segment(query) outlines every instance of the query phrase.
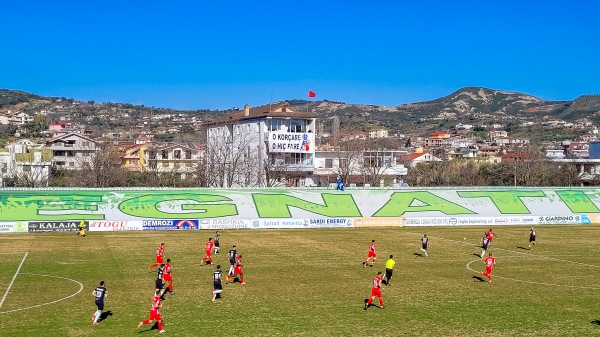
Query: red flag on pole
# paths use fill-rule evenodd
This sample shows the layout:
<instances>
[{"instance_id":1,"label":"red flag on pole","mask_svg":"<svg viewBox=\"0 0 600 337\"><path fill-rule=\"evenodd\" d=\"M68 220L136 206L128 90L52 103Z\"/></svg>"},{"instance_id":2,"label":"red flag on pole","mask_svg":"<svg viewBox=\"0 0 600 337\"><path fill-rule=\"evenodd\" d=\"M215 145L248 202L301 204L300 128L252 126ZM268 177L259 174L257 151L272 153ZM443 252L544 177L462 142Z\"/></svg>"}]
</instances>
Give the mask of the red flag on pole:
<instances>
[{"instance_id":1,"label":"red flag on pole","mask_svg":"<svg viewBox=\"0 0 600 337\"><path fill-rule=\"evenodd\" d=\"M310 90L308 92L308 97L310 98L314 98L316 97L316 93L314 91Z\"/></svg>"}]
</instances>

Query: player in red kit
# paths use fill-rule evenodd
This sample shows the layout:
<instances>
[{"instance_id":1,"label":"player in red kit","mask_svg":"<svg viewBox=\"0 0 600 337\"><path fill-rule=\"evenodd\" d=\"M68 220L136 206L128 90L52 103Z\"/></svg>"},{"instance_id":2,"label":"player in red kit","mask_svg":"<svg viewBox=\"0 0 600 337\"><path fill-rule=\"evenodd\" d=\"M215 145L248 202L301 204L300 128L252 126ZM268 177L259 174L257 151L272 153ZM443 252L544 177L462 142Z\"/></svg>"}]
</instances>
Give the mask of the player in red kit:
<instances>
[{"instance_id":1,"label":"player in red kit","mask_svg":"<svg viewBox=\"0 0 600 337\"><path fill-rule=\"evenodd\" d=\"M156 252L156 263L153 264L148 267L148 270L152 270L151 269L164 263L163 261L164 259L164 243L161 243Z\"/></svg>"},{"instance_id":2,"label":"player in red kit","mask_svg":"<svg viewBox=\"0 0 600 337\"><path fill-rule=\"evenodd\" d=\"M165 266L163 278L165 282L169 282L168 287L168 291L172 294L174 294L173 289L172 282L173 284L172 273L171 259L167 259L167 262Z\"/></svg>"},{"instance_id":3,"label":"player in red kit","mask_svg":"<svg viewBox=\"0 0 600 337\"><path fill-rule=\"evenodd\" d=\"M382 273L380 270L375 278L374 278L372 287L371 296L369 299L365 299L364 302L365 302L364 309L365 310L370 306L371 306L373 301L375 297L379 298L380 309L384 309L384 304L382 296L381 291L383 288L381 287L382 279Z\"/></svg>"},{"instance_id":4,"label":"player in red kit","mask_svg":"<svg viewBox=\"0 0 600 337\"><path fill-rule=\"evenodd\" d=\"M240 284L243 285L245 284L243 273L242 255L238 255L235 260L235 263L233 273L231 276L226 276L225 280L227 284L230 278L231 279L239 278Z\"/></svg>"},{"instance_id":5,"label":"player in red kit","mask_svg":"<svg viewBox=\"0 0 600 337\"><path fill-rule=\"evenodd\" d=\"M493 232L491 228L487 233L486 231L486 236L488 237L490 244L493 240L493 238L497 238L497 237L494 232Z\"/></svg>"},{"instance_id":6,"label":"player in red kit","mask_svg":"<svg viewBox=\"0 0 600 337\"><path fill-rule=\"evenodd\" d=\"M206 255L202 260L202 262L206 262L208 264L214 264L211 255L211 253L214 246L214 244L212 240L212 238L209 238L207 243L206 243L204 247L206 254Z\"/></svg>"},{"instance_id":7,"label":"player in red kit","mask_svg":"<svg viewBox=\"0 0 600 337\"><path fill-rule=\"evenodd\" d=\"M488 282L492 284L492 271L496 264L495 259L492 254L493 253L489 253L489 255L484 261L484 262L486 266L486 272L480 272L481 275L484 275L488 277Z\"/></svg>"},{"instance_id":8,"label":"player in red kit","mask_svg":"<svg viewBox=\"0 0 600 337\"><path fill-rule=\"evenodd\" d=\"M161 314L160 316L159 309L162 306L162 302L160 298L160 291L161 290L157 289L154 296L150 312L149 318L143 321L138 324L137 329L138 329L145 324L149 324L154 321L157 321L158 325L159 333L164 333L167 331L163 330Z\"/></svg>"},{"instance_id":9,"label":"player in red kit","mask_svg":"<svg viewBox=\"0 0 600 337\"><path fill-rule=\"evenodd\" d=\"M375 240L372 240L370 245L369 248L368 255L367 259L363 262L363 267L367 267L365 266L369 265L369 259L371 259L371 263L370 266L372 267L374 262L376 261L377 255L375 251Z\"/></svg>"}]
</instances>

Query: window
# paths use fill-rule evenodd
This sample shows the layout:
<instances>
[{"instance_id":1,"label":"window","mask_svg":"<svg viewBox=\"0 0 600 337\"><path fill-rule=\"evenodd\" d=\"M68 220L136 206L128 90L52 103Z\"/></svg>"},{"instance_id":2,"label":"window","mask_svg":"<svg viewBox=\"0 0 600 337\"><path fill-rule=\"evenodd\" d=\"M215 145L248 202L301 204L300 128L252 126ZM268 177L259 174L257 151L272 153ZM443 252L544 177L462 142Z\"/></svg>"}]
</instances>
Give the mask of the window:
<instances>
[{"instance_id":1,"label":"window","mask_svg":"<svg viewBox=\"0 0 600 337\"><path fill-rule=\"evenodd\" d=\"M174 150L174 158L177 159L181 159L181 150Z\"/></svg>"},{"instance_id":2,"label":"window","mask_svg":"<svg viewBox=\"0 0 600 337\"><path fill-rule=\"evenodd\" d=\"M163 159L167 159L168 157L168 151L166 150L162 150L161 153L161 158Z\"/></svg>"},{"instance_id":3,"label":"window","mask_svg":"<svg viewBox=\"0 0 600 337\"><path fill-rule=\"evenodd\" d=\"M7 163L2 163L1 172L2 173L7 173Z\"/></svg>"},{"instance_id":4,"label":"window","mask_svg":"<svg viewBox=\"0 0 600 337\"><path fill-rule=\"evenodd\" d=\"M192 152L190 150L186 150L185 153L185 159L192 159Z\"/></svg>"},{"instance_id":5,"label":"window","mask_svg":"<svg viewBox=\"0 0 600 337\"><path fill-rule=\"evenodd\" d=\"M293 119L290 123L290 132L296 132L301 133L299 132L304 132L304 120Z\"/></svg>"},{"instance_id":6,"label":"window","mask_svg":"<svg viewBox=\"0 0 600 337\"><path fill-rule=\"evenodd\" d=\"M285 156L285 164L298 165L307 165L307 154L301 153L286 153Z\"/></svg>"},{"instance_id":7,"label":"window","mask_svg":"<svg viewBox=\"0 0 600 337\"><path fill-rule=\"evenodd\" d=\"M29 165L24 165L23 167L23 171L26 172L31 172L31 166Z\"/></svg>"},{"instance_id":8,"label":"window","mask_svg":"<svg viewBox=\"0 0 600 337\"><path fill-rule=\"evenodd\" d=\"M325 159L325 168L332 168L333 166L333 159Z\"/></svg>"}]
</instances>

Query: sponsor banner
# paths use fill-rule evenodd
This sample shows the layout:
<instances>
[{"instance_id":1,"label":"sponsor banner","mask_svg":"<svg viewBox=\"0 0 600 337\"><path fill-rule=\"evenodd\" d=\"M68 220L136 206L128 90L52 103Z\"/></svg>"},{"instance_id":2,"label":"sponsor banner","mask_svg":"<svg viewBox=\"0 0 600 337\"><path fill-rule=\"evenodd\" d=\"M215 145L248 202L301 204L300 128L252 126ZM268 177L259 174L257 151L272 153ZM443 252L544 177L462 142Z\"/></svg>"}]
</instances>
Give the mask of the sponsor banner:
<instances>
[{"instance_id":1,"label":"sponsor banner","mask_svg":"<svg viewBox=\"0 0 600 337\"><path fill-rule=\"evenodd\" d=\"M340 228L353 227L353 218L319 218L315 219L306 219L309 228Z\"/></svg>"},{"instance_id":2,"label":"sponsor banner","mask_svg":"<svg viewBox=\"0 0 600 337\"><path fill-rule=\"evenodd\" d=\"M405 218L404 225L408 227L415 226L465 226L488 225L492 225L496 219L493 217L413 217L409 218ZM507 221L501 219L500 222L495 224L506 224Z\"/></svg>"},{"instance_id":3,"label":"sponsor banner","mask_svg":"<svg viewBox=\"0 0 600 337\"><path fill-rule=\"evenodd\" d=\"M596 224L600 223L600 215L594 214L582 214L581 217L581 224Z\"/></svg>"},{"instance_id":4,"label":"sponsor banner","mask_svg":"<svg viewBox=\"0 0 600 337\"><path fill-rule=\"evenodd\" d=\"M499 217L494 220L494 223L502 225L502 224L515 225L529 225L538 224L536 220L536 217L532 216L508 216L504 217Z\"/></svg>"},{"instance_id":5,"label":"sponsor banner","mask_svg":"<svg viewBox=\"0 0 600 337\"><path fill-rule=\"evenodd\" d=\"M353 222L354 227L402 227L404 224L404 218L400 217L394 217L376 218L371 217L367 218L355 218Z\"/></svg>"},{"instance_id":6,"label":"sponsor banner","mask_svg":"<svg viewBox=\"0 0 600 337\"><path fill-rule=\"evenodd\" d=\"M253 219L251 222L251 229L282 229L305 228L309 228L309 223L304 219Z\"/></svg>"},{"instance_id":7,"label":"sponsor banner","mask_svg":"<svg viewBox=\"0 0 600 337\"><path fill-rule=\"evenodd\" d=\"M277 152L290 153L314 153L315 139L314 133L303 133L281 132L269 132L268 137L268 144L269 152L273 153Z\"/></svg>"},{"instance_id":8,"label":"sponsor banner","mask_svg":"<svg viewBox=\"0 0 600 337\"><path fill-rule=\"evenodd\" d=\"M578 224L582 223L582 216L578 215L560 215L556 216L541 216L537 217L537 224Z\"/></svg>"},{"instance_id":9,"label":"sponsor banner","mask_svg":"<svg viewBox=\"0 0 600 337\"><path fill-rule=\"evenodd\" d=\"M0 223L0 234L5 233L26 232L28 232L28 226L26 222L4 222Z\"/></svg>"},{"instance_id":10,"label":"sponsor banner","mask_svg":"<svg viewBox=\"0 0 600 337\"><path fill-rule=\"evenodd\" d=\"M90 221L90 231L115 231L136 230L142 230L143 226L142 221Z\"/></svg>"},{"instance_id":11,"label":"sponsor banner","mask_svg":"<svg viewBox=\"0 0 600 337\"><path fill-rule=\"evenodd\" d=\"M201 219L199 222L201 229L222 230L233 229L247 229L251 228L251 220L247 219Z\"/></svg>"},{"instance_id":12,"label":"sponsor banner","mask_svg":"<svg viewBox=\"0 0 600 337\"><path fill-rule=\"evenodd\" d=\"M194 230L199 229L199 221L197 220L186 219L180 220L166 220L159 219L155 220L142 220L142 229L145 230L190 230L190 229Z\"/></svg>"},{"instance_id":13,"label":"sponsor banner","mask_svg":"<svg viewBox=\"0 0 600 337\"><path fill-rule=\"evenodd\" d=\"M48 221L44 222L40 221L41 222L28 222L28 232L63 232L78 231L80 221ZM85 226L84 227L85 231L89 230L89 221L84 221Z\"/></svg>"}]
</instances>

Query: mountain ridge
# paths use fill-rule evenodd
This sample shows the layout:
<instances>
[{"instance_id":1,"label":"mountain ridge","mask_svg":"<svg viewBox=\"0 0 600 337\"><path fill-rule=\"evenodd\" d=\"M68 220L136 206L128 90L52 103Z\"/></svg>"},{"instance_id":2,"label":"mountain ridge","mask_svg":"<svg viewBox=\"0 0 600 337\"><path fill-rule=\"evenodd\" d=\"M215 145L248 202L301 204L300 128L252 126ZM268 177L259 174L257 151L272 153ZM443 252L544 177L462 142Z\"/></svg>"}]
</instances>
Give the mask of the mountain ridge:
<instances>
[{"instance_id":1,"label":"mountain ridge","mask_svg":"<svg viewBox=\"0 0 600 337\"><path fill-rule=\"evenodd\" d=\"M472 86L468 86L457 90L445 96L432 100L402 104L390 107L366 104L355 104L325 100L318 101L298 100L285 100L297 111L311 111L318 115L326 126L334 115L339 119L341 125L354 125L366 132L379 127L402 133L418 133L438 129L450 129L459 123L466 124L488 125L498 121L515 120L535 120L545 118L559 118L569 122L585 120L600 124L600 94L587 94L570 101L547 101L529 94ZM34 102L50 101L54 102L66 100L79 105L75 110L87 109L91 113L96 110L104 112L109 105L117 114L120 108L124 111L136 109L143 113L153 110L203 114L201 119L208 120L232 110L221 111L204 109L188 110L149 107L124 103L108 103L82 102L64 98L46 97L17 90L0 89L0 111L27 105L27 112L35 112Z\"/></svg>"}]
</instances>

